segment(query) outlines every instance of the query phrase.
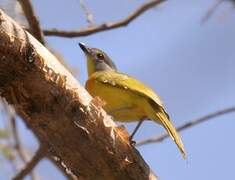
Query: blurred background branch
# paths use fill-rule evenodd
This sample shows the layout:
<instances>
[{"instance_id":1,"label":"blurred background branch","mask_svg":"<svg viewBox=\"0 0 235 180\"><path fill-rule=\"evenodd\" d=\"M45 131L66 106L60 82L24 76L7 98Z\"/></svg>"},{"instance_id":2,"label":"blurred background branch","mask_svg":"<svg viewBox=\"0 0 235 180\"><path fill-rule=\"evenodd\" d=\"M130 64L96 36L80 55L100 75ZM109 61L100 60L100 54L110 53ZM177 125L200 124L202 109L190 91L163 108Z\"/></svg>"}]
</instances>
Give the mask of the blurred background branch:
<instances>
[{"instance_id":1,"label":"blurred background branch","mask_svg":"<svg viewBox=\"0 0 235 180\"><path fill-rule=\"evenodd\" d=\"M33 6L31 0L18 0L19 4L20 3L25 15L25 16L27 19L29 25L30 31L42 44L45 44L45 42L42 31L41 30L40 24L38 19L34 11Z\"/></svg>"},{"instance_id":2,"label":"blurred background branch","mask_svg":"<svg viewBox=\"0 0 235 180\"><path fill-rule=\"evenodd\" d=\"M219 110L215 112L209 114L198 118L194 120L190 121L187 122L181 125L176 128L178 132L191 128L194 126L212 119L212 118L216 118L216 117L224 115L230 113L234 113L235 111L235 106L224 109L220 110ZM159 135L149 138L139 141L135 144L138 146L145 145L147 144L160 142L169 137L170 136L166 133L162 133L164 134Z\"/></svg>"},{"instance_id":3,"label":"blurred background branch","mask_svg":"<svg viewBox=\"0 0 235 180\"><path fill-rule=\"evenodd\" d=\"M152 0L145 3L139 7L134 11L127 17L117 22L109 22L94 26L89 27L81 30L76 31L69 31L53 29L51 30L43 30L44 35L47 36L55 36L71 38L78 37L87 36L96 33L113 29L123 27L127 25L145 12L152 8L153 8L165 1L166 0Z\"/></svg>"},{"instance_id":4,"label":"blurred background branch","mask_svg":"<svg viewBox=\"0 0 235 180\"><path fill-rule=\"evenodd\" d=\"M81 8L82 8L85 14L87 22L88 22L88 26L93 26L94 24L93 14L91 12L87 6L86 7L85 0L79 0Z\"/></svg>"},{"instance_id":5,"label":"blurred background branch","mask_svg":"<svg viewBox=\"0 0 235 180\"><path fill-rule=\"evenodd\" d=\"M11 127L11 131L12 137L14 141L14 146L13 146L18 155L18 156L21 160L23 164L24 167L26 165L30 158L29 156L30 156L24 147L21 141L20 135L19 134L17 125L16 120L16 114L14 109L9 105L8 105L6 101L5 100L3 101L2 102L5 109L6 114L9 119L9 123ZM33 170L30 174L32 180L36 180L38 179L36 174Z\"/></svg>"},{"instance_id":6,"label":"blurred background branch","mask_svg":"<svg viewBox=\"0 0 235 180\"><path fill-rule=\"evenodd\" d=\"M20 170L18 174L12 179L15 180L21 180L25 178L28 174L32 174L33 170L35 167L40 161L40 160L46 156L46 147L45 149L43 145L40 146L40 147L33 156L30 161L28 161L25 165L22 170ZM32 179L36 180L37 178L36 177L31 175Z\"/></svg>"},{"instance_id":7,"label":"blurred background branch","mask_svg":"<svg viewBox=\"0 0 235 180\"><path fill-rule=\"evenodd\" d=\"M207 11L203 17L201 21L201 23L203 23L207 22L209 18L213 15L220 5L225 2L230 2L234 7L235 5L235 0L215 0L215 1Z\"/></svg>"}]
</instances>

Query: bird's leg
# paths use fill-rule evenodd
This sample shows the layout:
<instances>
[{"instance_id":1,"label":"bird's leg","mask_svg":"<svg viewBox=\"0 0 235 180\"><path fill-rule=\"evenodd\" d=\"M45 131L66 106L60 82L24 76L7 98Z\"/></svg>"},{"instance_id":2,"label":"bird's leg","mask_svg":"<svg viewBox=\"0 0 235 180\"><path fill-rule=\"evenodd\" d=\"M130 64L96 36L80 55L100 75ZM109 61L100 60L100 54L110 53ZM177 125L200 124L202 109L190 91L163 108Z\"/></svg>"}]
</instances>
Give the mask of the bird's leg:
<instances>
[{"instance_id":1,"label":"bird's leg","mask_svg":"<svg viewBox=\"0 0 235 180\"><path fill-rule=\"evenodd\" d=\"M129 138L131 144L134 145L136 145L134 144L137 142L133 141L133 138L137 131L140 127L144 120L145 119L141 119L138 123L134 130Z\"/></svg>"}]
</instances>

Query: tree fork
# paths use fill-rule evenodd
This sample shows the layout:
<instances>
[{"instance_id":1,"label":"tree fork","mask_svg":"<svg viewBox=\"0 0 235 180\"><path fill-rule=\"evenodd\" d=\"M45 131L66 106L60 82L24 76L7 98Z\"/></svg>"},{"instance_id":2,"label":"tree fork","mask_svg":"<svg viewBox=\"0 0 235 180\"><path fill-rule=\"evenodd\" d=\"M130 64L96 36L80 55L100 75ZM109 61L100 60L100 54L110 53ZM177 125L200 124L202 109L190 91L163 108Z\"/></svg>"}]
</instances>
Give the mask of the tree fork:
<instances>
[{"instance_id":1,"label":"tree fork","mask_svg":"<svg viewBox=\"0 0 235 180\"><path fill-rule=\"evenodd\" d=\"M50 157L58 159L58 163L62 163L66 167L63 171L70 171L79 179L84 179L88 180L97 179L134 179L138 180L157 179L139 153L134 147L130 145L126 131L116 126L108 115L102 110L101 103L97 99L93 100L87 92L47 49L9 17L0 9L0 95L6 99L8 103L13 105L17 112L22 118L26 124L33 132L41 143L45 145Z\"/></svg>"}]
</instances>

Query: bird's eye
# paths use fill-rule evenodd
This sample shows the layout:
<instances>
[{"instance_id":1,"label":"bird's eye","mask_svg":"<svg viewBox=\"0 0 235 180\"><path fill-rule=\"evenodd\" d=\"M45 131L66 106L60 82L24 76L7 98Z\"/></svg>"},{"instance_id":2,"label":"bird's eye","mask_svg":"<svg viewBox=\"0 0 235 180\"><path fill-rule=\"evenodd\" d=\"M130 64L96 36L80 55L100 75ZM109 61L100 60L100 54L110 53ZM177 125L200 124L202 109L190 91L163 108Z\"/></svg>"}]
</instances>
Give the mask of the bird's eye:
<instances>
[{"instance_id":1,"label":"bird's eye","mask_svg":"<svg viewBox=\"0 0 235 180\"><path fill-rule=\"evenodd\" d=\"M104 55L101 53L97 53L97 57L100 59L104 59Z\"/></svg>"}]
</instances>

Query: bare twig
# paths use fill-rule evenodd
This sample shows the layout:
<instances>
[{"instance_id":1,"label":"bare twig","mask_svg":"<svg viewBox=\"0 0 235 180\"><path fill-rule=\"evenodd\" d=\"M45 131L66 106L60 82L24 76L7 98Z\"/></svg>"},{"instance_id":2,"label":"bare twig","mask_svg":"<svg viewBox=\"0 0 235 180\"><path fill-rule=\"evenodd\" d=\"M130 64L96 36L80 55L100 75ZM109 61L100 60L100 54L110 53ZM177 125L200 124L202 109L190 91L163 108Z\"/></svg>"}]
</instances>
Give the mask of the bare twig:
<instances>
[{"instance_id":1,"label":"bare twig","mask_svg":"<svg viewBox=\"0 0 235 180\"><path fill-rule=\"evenodd\" d=\"M11 133L12 131L12 126L8 117L8 110L9 110L6 100L2 98L0 98L0 113L5 113L3 114L7 117L6 118L2 118L2 120L4 124L4 128L3 128L5 132L0 133L1 134L0 136L5 138L7 144L0 144L0 150L2 154L8 161L12 168L12 169L14 173L17 169L17 164L15 160L16 160L15 150L13 146L12 145L11 139L12 139Z\"/></svg>"},{"instance_id":2,"label":"bare twig","mask_svg":"<svg viewBox=\"0 0 235 180\"><path fill-rule=\"evenodd\" d=\"M207 11L203 18L202 18L201 22L202 24L206 22L215 12L218 8L223 2L229 2L231 3L233 8L235 7L235 0L216 0L212 5Z\"/></svg>"},{"instance_id":3,"label":"bare twig","mask_svg":"<svg viewBox=\"0 0 235 180\"><path fill-rule=\"evenodd\" d=\"M88 21L89 26L93 26L94 24L93 14L91 12L85 4L84 0L80 0L79 3L80 1L80 5L83 10L85 12L87 23Z\"/></svg>"},{"instance_id":4,"label":"bare twig","mask_svg":"<svg viewBox=\"0 0 235 180\"><path fill-rule=\"evenodd\" d=\"M220 110L219 110L215 112L199 118L188 122L184 124L183 124L177 128L177 131L181 131L192 127L196 125L209 120L216 117L226 114L230 113L235 112L235 106L233 107L228 108ZM150 138L140 141L135 144L138 146L153 143L160 142L169 137L170 136L166 133L163 133L163 134Z\"/></svg>"},{"instance_id":5,"label":"bare twig","mask_svg":"<svg viewBox=\"0 0 235 180\"><path fill-rule=\"evenodd\" d=\"M12 112L13 110L9 109L12 107L8 107L8 113L10 120L10 122L12 126L12 133L14 140L15 143L14 146L15 149L19 155L20 159L24 162L25 165L28 162L29 156L25 150L22 146L19 135L18 130L16 125L15 114L16 113ZM31 172L31 176L32 180L33 180L37 179L36 174L33 172Z\"/></svg>"},{"instance_id":6,"label":"bare twig","mask_svg":"<svg viewBox=\"0 0 235 180\"><path fill-rule=\"evenodd\" d=\"M39 21L35 14L31 1L32 0L18 0L18 1L21 5L28 22L30 27L30 31L42 44L46 44L45 43L42 31L41 30Z\"/></svg>"},{"instance_id":7,"label":"bare twig","mask_svg":"<svg viewBox=\"0 0 235 180\"><path fill-rule=\"evenodd\" d=\"M10 119L12 127L13 139L14 137L15 143L15 148L19 154L20 157L23 162L26 163L28 159L28 155L22 146L20 140L17 127L16 126L15 116L11 115Z\"/></svg>"},{"instance_id":8,"label":"bare twig","mask_svg":"<svg viewBox=\"0 0 235 180\"><path fill-rule=\"evenodd\" d=\"M208 9L204 17L202 18L201 23L205 23L213 14L222 2L226 1L224 0L216 0L216 2L214 2L212 6Z\"/></svg>"},{"instance_id":9,"label":"bare twig","mask_svg":"<svg viewBox=\"0 0 235 180\"><path fill-rule=\"evenodd\" d=\"M35 166L39 163L41 159L45 157L46 153L46 148L43 147L45 146L41 146L37 151L30 161L26 164L24 168L12 179L15 180L21 180L29 174L31 173Z\"/></svg>"},{"instance_id":10,"label":"bare twig","mask_svg":"<svg viewBox=\"0 0 235 180\"><path fill-rule=\"evenodd\" d=\"M18 154L20 158L23 162L24 164L28 162L29 156L23 147L21 142L20 139L17 126L16 124L16 120L15 119L16 115L14 109L10 106L9 106L5 100L1 102L4 104L5 112L6 112L9 119L9 123L11 127L12 136L14 140L14 148ZM31 172L31 176L32 180L36 180L37 178L36 174L33 172Z\"/></svg>"},{"instance_id":11,"label":"bare twig","mask_svg":"<svg viewBox=\"0 0 235 180\"><path fill-rule=\"evenodd\" d=\"M104 23L100 25L99 25L76 31L66 31L53 29L51 30L43 30L44 35L49 36L54 36L65 37L69 38L85 36L89 35L103 31L109 30L125 26L142 14L148 10L156 6L165 1L166 0L152 0L142 5L133 12L127 17L122 20L119 21L114 23L110 22L111 23Z\"/></svg>"}]
</instances>

